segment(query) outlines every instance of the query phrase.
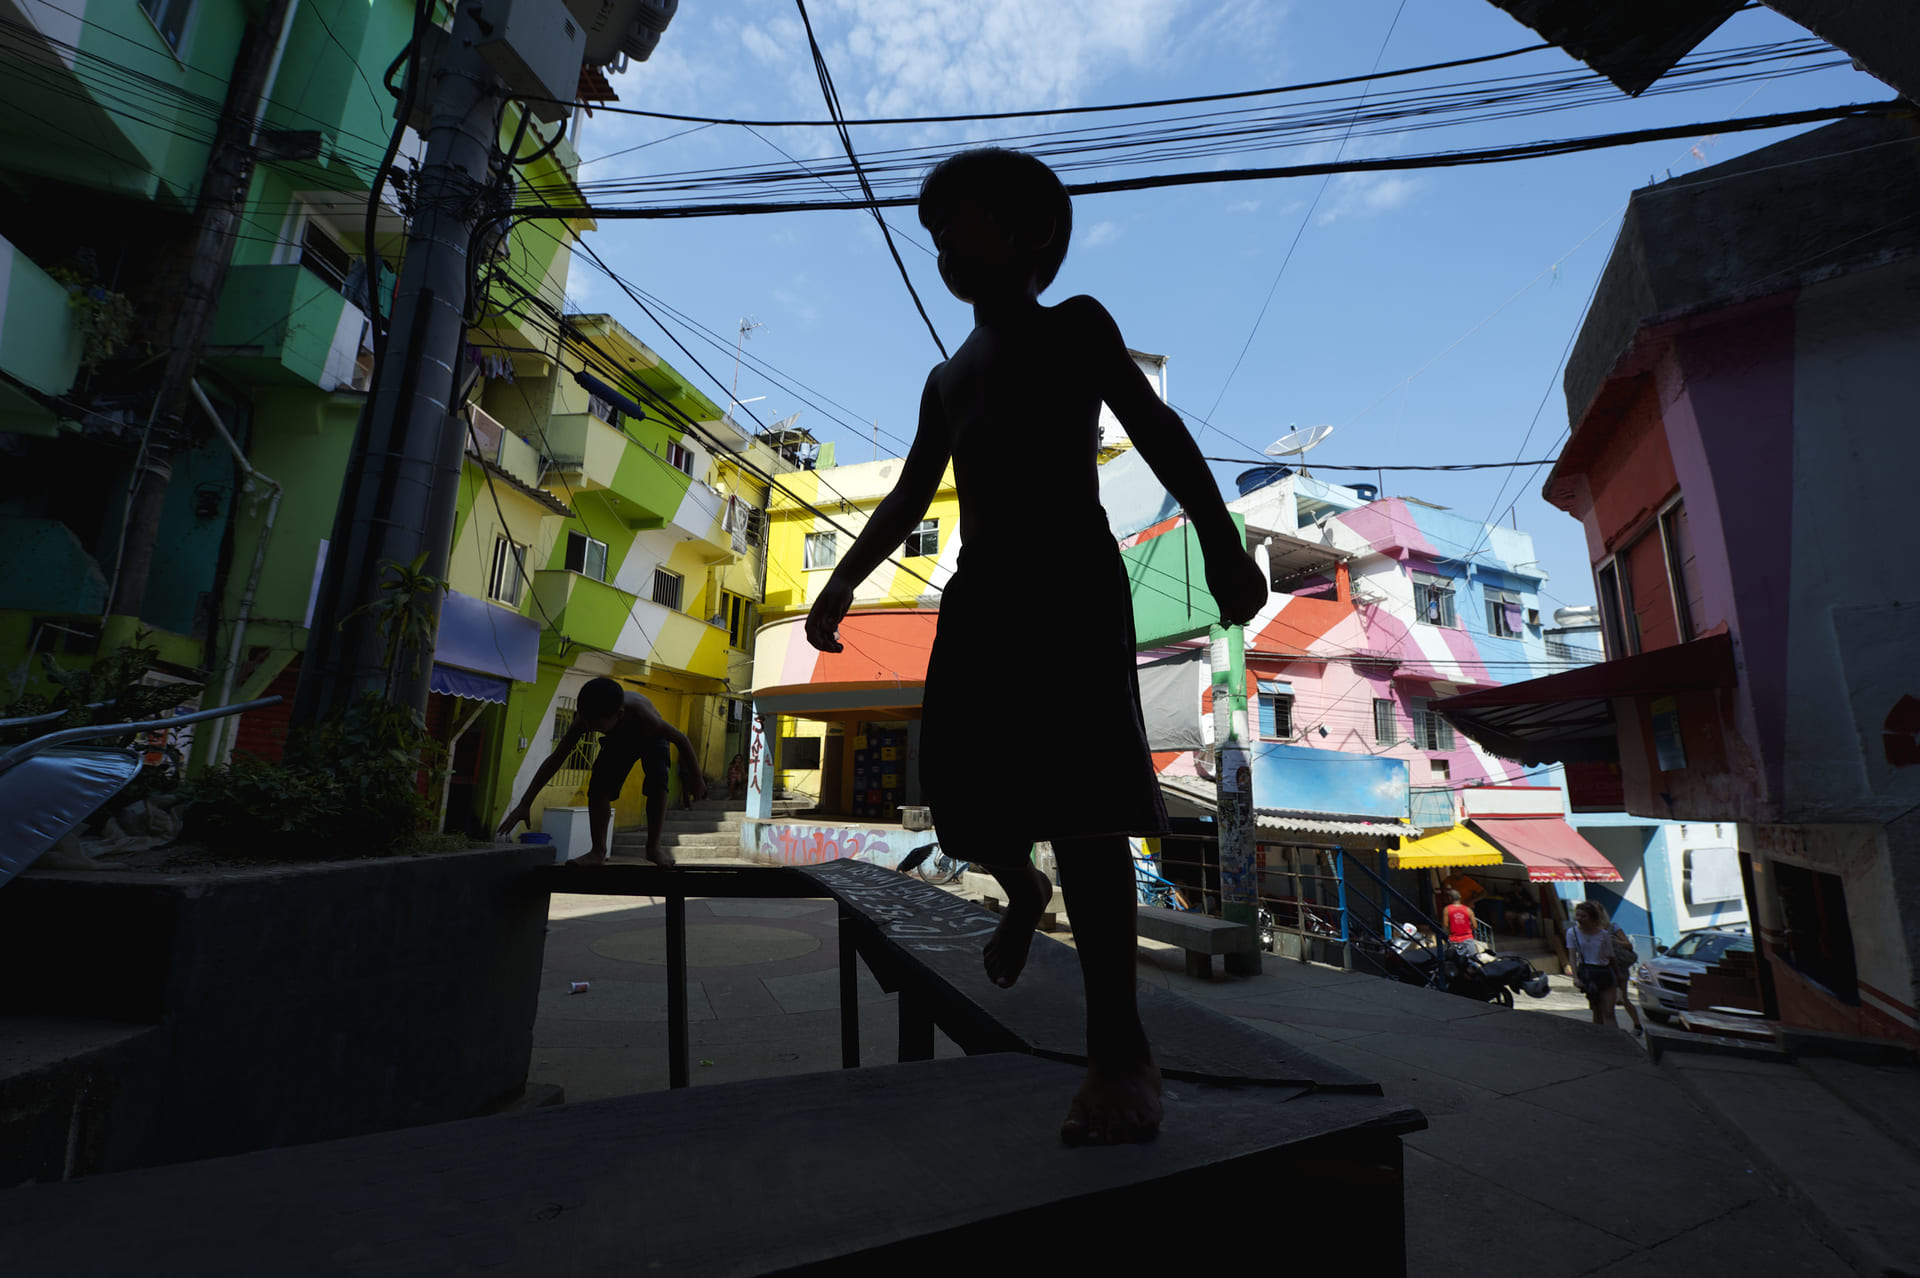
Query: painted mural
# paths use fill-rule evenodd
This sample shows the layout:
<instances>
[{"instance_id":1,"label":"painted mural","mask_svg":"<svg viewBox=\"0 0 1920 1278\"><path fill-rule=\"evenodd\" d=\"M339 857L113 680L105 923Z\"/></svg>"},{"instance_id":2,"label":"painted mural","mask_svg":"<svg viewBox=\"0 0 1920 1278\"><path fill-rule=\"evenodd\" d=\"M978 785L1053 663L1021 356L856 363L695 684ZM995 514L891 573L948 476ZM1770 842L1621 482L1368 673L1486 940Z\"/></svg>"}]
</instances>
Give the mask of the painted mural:
<instances>
[{"instance_id":1,"label":"painted mural","mask_svg":"<svg viewBox=\"0 0 1920 1278\"><path fill-rule=\"evenodd\" d=\"M867 828L799 823L772 823L759 826L753 836L753 850L780 863L792 865L814 865L845 858L873 863L891 869L896 868L906 855L935 841L934 831L908 831L897 827Z\"/></svg>"}]
</instances>

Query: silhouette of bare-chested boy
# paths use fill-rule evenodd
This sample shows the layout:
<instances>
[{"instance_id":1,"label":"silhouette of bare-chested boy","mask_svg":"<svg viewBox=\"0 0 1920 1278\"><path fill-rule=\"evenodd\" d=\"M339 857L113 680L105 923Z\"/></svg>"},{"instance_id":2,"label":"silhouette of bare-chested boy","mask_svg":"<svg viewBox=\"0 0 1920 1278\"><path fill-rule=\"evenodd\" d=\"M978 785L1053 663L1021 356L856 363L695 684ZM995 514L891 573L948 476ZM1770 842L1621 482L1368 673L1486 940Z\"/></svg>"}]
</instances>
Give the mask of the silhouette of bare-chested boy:
<instances>
[{"instance_id":1,"label":"silhouette of bare-chested boy","mask_svg":"<svg viewBox=\"0 0 1920 1278\"><path fill-rule=\"evenodd\" d=\"M1266 577L1248 554L1190 434L1134 365L1114 321L1096 300L1080 295L1048 308L1037 300L1064 260L1071 229L1070 197L1050 169L1032 156L991 147L954 155L932 169L920 190L919 217L938 245L940 274L952 294L975 307L975 328L954 356L931 371L923 393L918 430L901 475L810 610L808 637L821 650L841 651L836 631L859 585L920 521L950 459L955 469L963 546L956 572L943 591L923 702L920 778L944 850L991 872L1006 894L1007 910L984 951L987 974L1003 988L1017 980L1053 886L1029 859L1033 843L1050 839L1070 909L1087 1002L1089 1068L1060 1131L1071 1144L1149 1140L1161 1122L1160 1077L1135 1006L1135 881L1126 836L1159 834L1167 828L1139 706L1129 581L1098 496L1099 404L1108 404L1200 535L1210 587L1228 624L1249 620L1268 597ZM1037 721L1054 723L1058 745L1039 784L1022 775L1010 754ZM1057 613L1033 608L1048 598L1061 601Z\"/></svg>"}]
</instances>

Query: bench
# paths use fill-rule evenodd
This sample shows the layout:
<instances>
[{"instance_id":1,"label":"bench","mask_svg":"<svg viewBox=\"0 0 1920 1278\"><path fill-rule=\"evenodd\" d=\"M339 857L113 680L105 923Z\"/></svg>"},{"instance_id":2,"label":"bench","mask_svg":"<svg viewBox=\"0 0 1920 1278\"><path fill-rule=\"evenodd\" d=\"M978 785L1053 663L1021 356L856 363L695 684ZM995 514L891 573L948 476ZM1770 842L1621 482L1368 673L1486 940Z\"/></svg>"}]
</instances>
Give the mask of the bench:
<instances>
[{"instance_id":1,"label":"bench","mask_svg":"<svg viewBox=\"0 0 1920 1278\"><path fill-rule=\"evenodd\" d=\"M864 962L884 991L899 994L900 1060L931 1059L936 1026L966 1053L1023 1052L1071 1063L1085 1063L1085 1003L1078 955L1073 948L1041 933L1034 936L1022 978L1009 990L988 981L981 960L981 944L999 925L996 916L980 906L922 881L869 863L841 860L796 868L796 873L814 882L840 905L843 1061L850 1067L859 1063L857 1016L852 1016L856 957ZM1321 1093L1380 1094L1377 1084L1217 1011L1165 989L1142 983L1137 990L1139 1011L1164 1077Z\"/></svg>"},{"instance_id":2,"label":"bench","mask_svg":"<svg viewBox=\"0 0 1920 1278\"><path fill-rule=\"evenodd\" d=\"M775 1078L621 1097L0 1192L0 1248L8 1274L116 1278L131 1274L304 1277L349 1273L398 1278L484 1273L492 1278L570 1278L612 1274L744 1278L748 1275L958 1273L962 1257L992 1257L1046 1236L1074 1240L1071 1248L1040 1243L1035 1267L1094 1266L1128 1273L1193 1265L1193 1230L1164 1222L1218 1218L1260 1222L1278 1235L1365 1237L1372 1273L1402 1272L1400 1135L1426 1125L1415 1110L1376 1097L1314 1094L1291 1100L1259 1087L1181 1087L1170 1099L1166 1130L1158 1142L1115 1149L1064 1149L1054 1132L1080 1071L1056 1061L1000 1054Z\"/></svg>"},{"instance_id":3,"label":"bench","mask_svg":"<svg viewBox=\"0 0 1920 1278\"><path fill-rule=\"evenodd\" d=\"M1139 936L1177 946L1185 950L1186 971L1190 977L1209 980L1213 977L1212 956L1223 955L1227 974L1259 974L1261 961L1255 930L1247 925L1204 915L1161 907L1142 906L1137 909L1137 932Z\"/></svg>"}]
</instances>

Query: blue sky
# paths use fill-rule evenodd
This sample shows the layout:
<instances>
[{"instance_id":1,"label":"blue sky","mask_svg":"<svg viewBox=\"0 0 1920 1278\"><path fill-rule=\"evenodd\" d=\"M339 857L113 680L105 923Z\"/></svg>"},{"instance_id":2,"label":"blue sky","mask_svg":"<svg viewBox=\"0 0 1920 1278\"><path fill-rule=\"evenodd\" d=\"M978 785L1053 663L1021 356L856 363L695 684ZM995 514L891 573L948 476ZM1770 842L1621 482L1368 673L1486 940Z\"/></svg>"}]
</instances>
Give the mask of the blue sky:
<instances>
[{"instance_id":1,"label":"blue sky","mask_svg":"<svg viewBox=\"0 0 1920 1278\"><path fill-rule=\"evenodd\" d=\"M1568 422L1556 369L1611 245L1628 194L1651 180L1741 155L1795 130L1722 135L1500 165L1368 175L1236 183L1080 197L1071 253L1045 301L1088 292L1105 302L1133 347L1168 356L1170 400L1214 425L1194 428L1205 454L1254 454L1289 428L1325 422L1338 428L1311 461L1375 465L1503 461L1551 455ZM1537 36L1481 0L1351 0L1339 5L1161 0L816 0L809 7L848 116L1004 111L1255 89L1483 54L1539 43ZM602 224L590 241L616 271L683 314L730 340L744 315L760 321L749 352L829 398L830 417L746 366L737 393L763 422L794 413L845 462L870 459L876 418L881 456L904 453L926 371L938 358L869 216L851 211ZM736 118L824 118L824 107L795 9L774 1L687 0L652 59L613 81L624 106ZM1892 97L1885 85L1845 66L1793 78L1637 101L1616 93L1578 109L1422 133L1351 138L1347 158L1677 125ZM781 161L774 144L804 161L836 154L831 130L709 128L598 161L688 126L601 113L582 125L583 180ZM1385 475L1386 489L1482 518L1497 514L1535 536L1551 605L1591 603L1593 589L1579 525L1538 497L1543 471ZM582 257L568 282L572 309L610 312L677 366L698 375L664 335ZM1015 124L854 129L857 147L962 144L999 133L1088 122L1054 119ZM941 287L931 256L903 241L899 249L949 350L966 337L972 315ZM1736 14L1703 50L1806 36L1767 9ZM1567 54L1552 50L1425 78L1413 84L1577 69ZM1233 158L1232 168L1332 158L1334 142ZM671 328L723 382L733 378L733 359L674 321ZM1278 289L1237 373L1227 380L1277 272ZM1230 166L1203 159L1161 162L1153 171ZM889 220L925 244L910 209ZM1215 464L1224 488L1242 466Z\"/></svg>"}]
</instances>

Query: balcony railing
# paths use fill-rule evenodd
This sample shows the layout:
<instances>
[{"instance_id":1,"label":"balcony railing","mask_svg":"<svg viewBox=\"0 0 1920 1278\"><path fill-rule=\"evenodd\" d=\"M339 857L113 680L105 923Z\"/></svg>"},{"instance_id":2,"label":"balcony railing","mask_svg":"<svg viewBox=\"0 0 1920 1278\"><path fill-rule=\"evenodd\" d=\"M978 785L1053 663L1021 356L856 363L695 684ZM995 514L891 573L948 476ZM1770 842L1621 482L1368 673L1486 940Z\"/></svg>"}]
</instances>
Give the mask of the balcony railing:
<instances>
[{"instance_id":1,"label":"balcony railing","mask_svg":"<svg viewBox=\"0 0 1920 1278\"><path fill-rule=\"evenodd\" d=\"M1603 653L1597 649L1566 643L1562 641L1549 638L1544 641L1547 654L1550 658L1558 660L1592 664L1605 660Z\"/></svg>"}]
</instances>

